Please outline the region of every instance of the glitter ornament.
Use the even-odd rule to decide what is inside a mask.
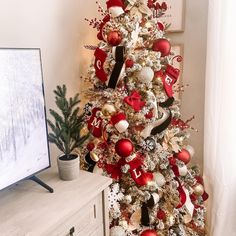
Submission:
[[[145,230],[139,235],[142,236],[158,236],[158,235],[155,230],[147,229],[149,230]]]
[[[154,151],[156,147],[156,143],[154,139],[150,137],[149,137],[145,139],[142,144],[142,148],[146,151]]]
[[[160,188],[161,187],[164,186],[166,182],[165,177],[159,172],[157,172],[153,174],[154,178],[154,180],[157,184]]]
[[[168,56],[170,53],[171,47],[170,42],[166,39],[158,39],[154,41],[153,44],[152,48],[154,52],[155,51],[160,52],[162,57]]]
[[[138,76],[138,78],[140,82],[149,83],[151,82],[154,76],[154,71],[149,67],[143,67],[139,73]]]
[[[197,184],[193,187],[194,193],[194,194],[198,196],[202,196],[204,193],[204,188],[202,184]]]
[[[195,152],[194,148],[190,145],[188,145],[184,148],[190,153],[192,159],[193,155],[194,157]]]
[[[184,166],[178,167],[178,171],[180,176],[186,176],[188,172],[187,166],[186,165],[182,165]]]
[[[122,139],[118,141],[115,146],[115,150],[118,155],[122,157],[126,157],[130,156],[133,151],[133,146],[132,142],[128,139]]]
[[[117,46],[121,43],[122,39],[122,38],[119,32],[117,31],[110,31],[107,36],[107,41],[110,45],[115,46]]]
[[[186,164],[187,164],[189,163],[191,159],[191,155],[190,154],[186,149],[182,149],[180,152],[175,155],[176,158],[182,161]]]

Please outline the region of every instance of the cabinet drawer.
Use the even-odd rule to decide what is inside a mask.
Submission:
[[[95,198],[73,215],[56,227],[49,235],[52,236],[85,236],[84,232],[92,232],[102,226],[103,229],[103,201],[102,194],[101,194]],[[86,234],[89,235],[91,234]],[[97,236],[99,235],[98,233]],[[101,236],[103,235],[102,233]]]
[[[88,235],[91,236],[104,236],[104,229],[103,225],[101,226],[94,231],[90,234]]]

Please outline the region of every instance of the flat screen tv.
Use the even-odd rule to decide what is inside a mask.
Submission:
[[[0,190],[5,188],[23,179],[32,177],[37,173],[51,166],[50,165],[49,151],[47,137],[46,114],[45,109],[41,56],[40,49],[22,49],[0,48]]]

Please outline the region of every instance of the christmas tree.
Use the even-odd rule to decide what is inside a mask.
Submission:
[[[88,102],[85,106],[86,124],[92,137],[83,151],[85,155],[83,169],[109,176],[113,179],[109,194],[109,207],[111,236],[139,235],[144,236],[150,236],[205,235],[204,227],[206,210],[203,204],[208,197],[204,189],[204,184],[198,167],[189,164],[195,150],[188,144],[189,132],[190,127],[188,121],[184,122],[181,117],[179,100],[175,98],[175,93],[183,88],[177,83],[181,72],[174,65],[174,61],[181,62],[181,57],[173,52],[169,39],[164,36],[168,25],[158,19],[165,13],[167,6],[165,2],[160,3],[155,0],[107,0],[105,11],[98,2],[98,10],[101,14],[102,20],[93,19],[88,21],[90,25],[98,30],[97,36],[100,41],[97,46],[87,45],[87,49],[94,50],[94,60],[85,79],[91,85],[86,92]]]

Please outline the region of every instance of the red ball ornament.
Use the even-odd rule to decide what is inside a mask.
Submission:
[[[134,61],[130,59],[127,59],[125,63],[127,69],[128,68],[132,68],[134,64]]]
[[[158,235],[155,230],[147,229],[149,230],[145,230],[139,235],[142,236],[158,236]]]
[[[122,139],[118,141],[115,146],[115,150],[118,155],[125,158],[126,157],[130,156],[133,151],[133,146],[132,142],[128,139]]]
[[[159,210],[157,213],[157,218],[160,220],[165,220],[166,218],[166,214],[163,210]]]
[[[162,57],[167,56],[170,54],[171,47],[170,42],[166,39],[157,39],[159,40],[155,40],[153,43],[153,44],[152,48],[154,52],[155,51],[161,52],[161,55]]]
[[[115,46],[117,46],[121,43],[122,39],[122,38],[119,32],[117,31],[110,31],[107,36],[107,41],[110,45]]]
[[[191,155],[190,154],[186,149],[181,149],[183,150],[175,155],[177,159],[178,159],[182,161],[186,164],[188,164],[189,163],[191,159]]]

